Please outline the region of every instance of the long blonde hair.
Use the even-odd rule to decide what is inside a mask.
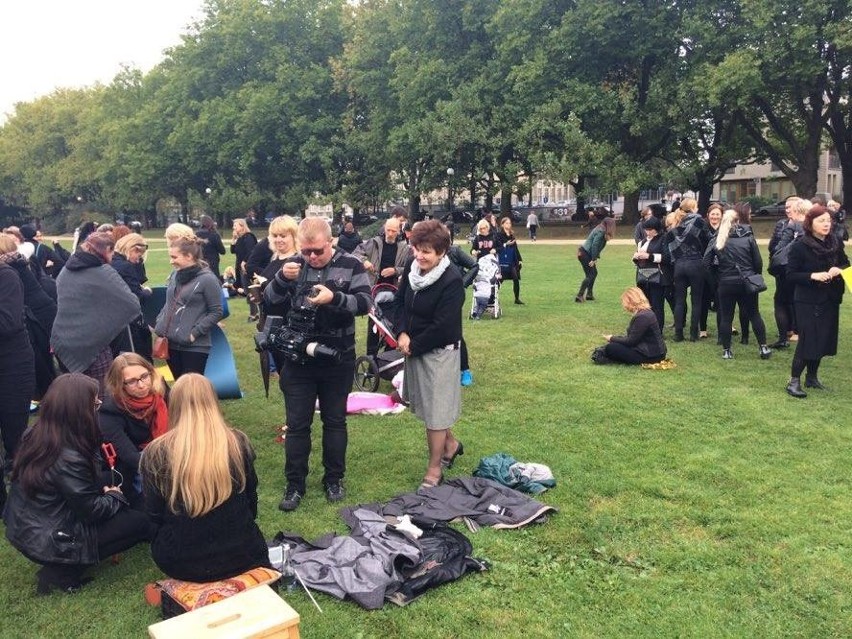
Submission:
[[[227,426],[221,413],[213,385],[204,377],[193,372],[181,376],[174,384],[169,397],[169,432],[149,444],[142,455],[141,472],[164,496],[172,513],[184,512],[191,518],[201,517],[231,498],[236,483],[238,492],[243,492],[246,484],[245,466],[239,434]]]
[[[717,252],[723,249],[727,241],[731,228],[737,223],[738,215],[736,211],[732,209],[728,209],[724,213],[719,227],[717,232],[715,245]]]

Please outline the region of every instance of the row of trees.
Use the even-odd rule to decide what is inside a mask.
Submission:
[[[627,219],[635,215],[639,190],[664,181],[697,191],[705,205],[715,182],[735,163],[771,159],[806,197],[816,192],[819,149],[835,146],[842,165],[845,201],[852,197],[852,123],[849,112],[852,23],[849,0],[361,0],[208,0],[203,17],[149,74],[127,68],[108,86],[63,90],[19,106],[0,130],[0,198],[39,216],[60,215],[78,201],[119,212],[150,213],[159,199],[167,196],[185,204],[200,199],[221,215],[250,208],[298,211],[317,192],[362,208],[403,196],[417,212],[421,194],[447,185],[447,167],[454,167],[453,186],[488,201],[499,193],[505,207],[512,193],[524,198],[533,180],[543,177],[572,184],[578,190],[623,191]]]

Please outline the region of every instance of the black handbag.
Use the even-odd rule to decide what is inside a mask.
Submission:
[[[636,280],[638,285],[649,284],[654,284],[658,285],[661,284],[662,278],[661,269],[657,266],[653,267],[637,267],[637,276]]]
[[[756,294],[767,290],[767,285],[761,273],[755,273],[748,275],[744,274],[741,268],[738,265],[737,268],[748,292],[752,294]]]

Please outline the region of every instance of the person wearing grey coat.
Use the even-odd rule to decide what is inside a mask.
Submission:
[[[168,365],[175,379],[187,372],[195,372],[203,375],[212,342],[210,332],[223,316],[222,295],[218,278],[201,259],[201,246],[195,239],[184,239],[173,244],[169,250],[170,262],[175,269],[169,279],[165,303],[157,318],[155,329],[156,335],[168,338],[169,352]]]

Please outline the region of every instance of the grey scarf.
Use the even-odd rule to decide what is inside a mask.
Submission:
[[[442,276],[444,272],[450,265],[450,261],[446,253],[437,265],[425,274],[422,274],[419,266],[416,261],[413,262],[409,274],[409,283],[413,291],[418,291],[429,286],[438,280]]]

